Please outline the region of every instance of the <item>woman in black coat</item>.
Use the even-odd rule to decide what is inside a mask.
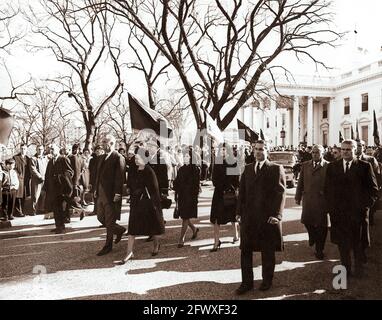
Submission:
[[[240,173],[237,167],[237,163],[233,156],[233,154],[226,144],[223,144],[219,149],[215,164],[213,170],[213,174],[212,181],[215,188],[212,201],[210,220],[214,227],[214,245],[210,252],[216,251],[220,248],[221,242],[219,236],[220,225],[225,225],[231,221],[234,233],[233,242],[234,243],[238,241],[238,229],[235,216],[236,204],[233,204],[228,206],[224,205],[224,192],[231,190],[237,191],[239,186],[239,175]]]
[[[128,187],[130,190],[130,211],[128,229],[128,247],[126,256],[123,260],[114,262],[121,265],[133,258],[133,252],[135,237],[139,235],[145,235],[152,236],[153,242],[153,248],[152,257],[158,254],[160,246],[159,239],[159,235],[164,234],[165,230],[158,183],[156,176],[152,168],[146,164],[148,157],[148,151],[142,148],[136,150],[135,158],[135,162],[137,166],[137,170],[133,170],[130,174],[128,181]]]
[[[191,163],[192,154],[190,150],[187,149],[183,157],[184,165],[179,168],[177,176],[173,183],[173,186],[176,193],[177,205],[180,218],[182,218],[182,228],[178,244],[178,248],[184,247],[185,235],[188,227],[190,227],[193,233],[192,239],[196,239],[199,229],[193,225],[190,219],[197,218],[197,210],[198,198],[200,187],[200,169],[196,165]]]

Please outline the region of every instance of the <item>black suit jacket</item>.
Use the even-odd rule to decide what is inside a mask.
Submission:
[[[73,171],[70,165],[70,161],[64,156],[59,156],[55,162],[51,159],[49,160],[45,176],[44,187],[43,187],[46,192],[46,206],[48,210],[53,210],[55,206],[55,202],[59,199],[62,199],[61,196],[70,197],[72,193],[73,189],[72,181]]]
[[[80,179],[81,181],[81,176],[85,168],[85,163],[84,158],[80,155],[73,155],[73,154],[68,156],[72,168],[74,172],[72,180],[74,185],[77,186],[81,184]]]
[[[331,219],[337,220],[337,218],[348,217],[358,222],[363,221],[368,210],[376,201],[378,189],[376,178],[370,164],[369,163],[355,158],[347,174],[344,173],[343,160],[338,160],[329,164],[327,170],[327,174],[325,182],[324,192],[327,202]]]
[[[97,167],[95,183],[94,189],[99,196],[99,188],[101,184],[106,194],[107,200],[110,204],[113,204],[114,212],[116,219],[120,219],[121,209],[121,201],[114,203],[113,200],[115,195],[118,194],[122,196],[123,190],[123,185],[125,182],[125,159],[122,155],[115,151],[113,151],[110,155],[108,159],[105,160],[107,154],[100,156],[97,160]]]
[[[266,160],[260,172],[255,175],[255,163],[247,165],[241,177],[237,213],[241,218],[241,249],[257,251],[268,250],[274,250],[279,251],[283,249],[281,220],[285,202],[285,173],[283,167]],[[278,225],[272,225],[267,222],[270,217],[274,217],[280,220]]]

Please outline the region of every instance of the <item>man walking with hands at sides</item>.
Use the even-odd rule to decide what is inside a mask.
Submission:
[[[341,151],[342,159],[331,163],[328,165],[325,183],[325,195],[328,205],[331,223],[331,241],[338,245],[342,265],[346,268],[348,277],[352,275],[351,251],[354,255],[355,269],[355,276],[361,277],[363,272],[362,263],[362,251],[364,247],[370,245],[368,228],[363,227],[368,223],[369,210],[373,205],[377,197],[378,188],[375,175],[370,164],[367,162],[356,158],[357,143],[353,140],[344,140],[341,145]]]
[[[111,135],[107,135],[102,142],[105,154],[101,156],[97,162],[96,177],[94,188],[94,197],[96,202],[97,214],[98,219],[106,228],[107,232],[105,245],[97,255],[100,256],[105,255],[112,251],[113,239],[114,234],[116,234],[115,244],[119,243],[126,229],[115,222],[120,219],[122,200],[123,185],[125,181],[125,158],[115,150],[116,144],[116,139]]]
[[[253,289],[253,271],[252,252],[261,252],[262,262],[262,275],[263,281],[259,289],[262,291],[268,290],[272,285],[275,265],[275,251],[282,251],[283,247],[281,222],[285,201],[285,173],[283,167],[267,160],[268,151],[268,147],[265,141],[259,140],[254,145],[254,151],[255,161],[245,167],[244,171],[241,177],[237,210],[237,219],[241,224],[241,242],[240,246],[241,252],[241,262],[242,282],[240,286],[236,291],[236,294],[241,295]]]
[[[309,238],[309,245],[312,246],[315,244],[315,254],[316,258],[321,260],[325,257],[323,252],[327,235],[328,226],[327,209],[324,196],[324,189],[326,173],[328,162],[323,159],[324,149],[322,145],[314,145],[312,151],[312,160],[304,162],[301,167],[295,198],[296,204],[300,205],[302,199],[302,210],[301,221],[305,226],[308,232]]]

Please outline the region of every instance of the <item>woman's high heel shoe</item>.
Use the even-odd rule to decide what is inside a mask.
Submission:
[[[199,231],[199,227],[198,229],[197,227],[191,238],[192,240],[196,239]]]
[[[132,251],[131,253],[126,256],[123,260],[114,261],[115,264],[119,265],[123,265],[128,261],[133,259],[134,257],[134,255]]]
[[[217,246],[215,248],[215,246],[209,251],[212,252],[216,252],[219,248],[220,250],[221,243],[220,239],[219,242]]]
[[[239,241],[239,238],[233,238],[232,243],[233,244],[234,244]]]
[[[177,248],[183,248],[184,247],[184,243],[178,243],[177,246]]]
[[[154,256],[158,255],[160,247],[160,244],[158,244],[157,250],[154,250],[151,255]]]

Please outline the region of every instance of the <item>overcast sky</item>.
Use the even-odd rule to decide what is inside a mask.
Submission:
[[[330,66],[340,69],[348,69],[354,61],[354,57],[350,53],[355,51],[355,47],[361,47],[368,50],[369,54],[369,59],[379,53],[382,45],[382,20],[380,17],[382,10],[382,0],[333,0],[334,8],[336,15],[335,23],[338,27],[338,31],[350,31],[344,40],[342,48],[336,49],[335,55],[331,50],[326,50],[320,53]],[[16,75],[22,74],[26,77],[31,74],[44,79],[51,72],[60,68],[60,64],[56,63],[54,57],[48,58],[46,54],[39,53],[34,56],[23,53],[23,48],[19,48],[15,53],[14,57],[9,59],[9,67]],[[295,69],[296,74],[307,70],[306,66]],[[354,30],[357,29],[357,44],[355,40]]]

